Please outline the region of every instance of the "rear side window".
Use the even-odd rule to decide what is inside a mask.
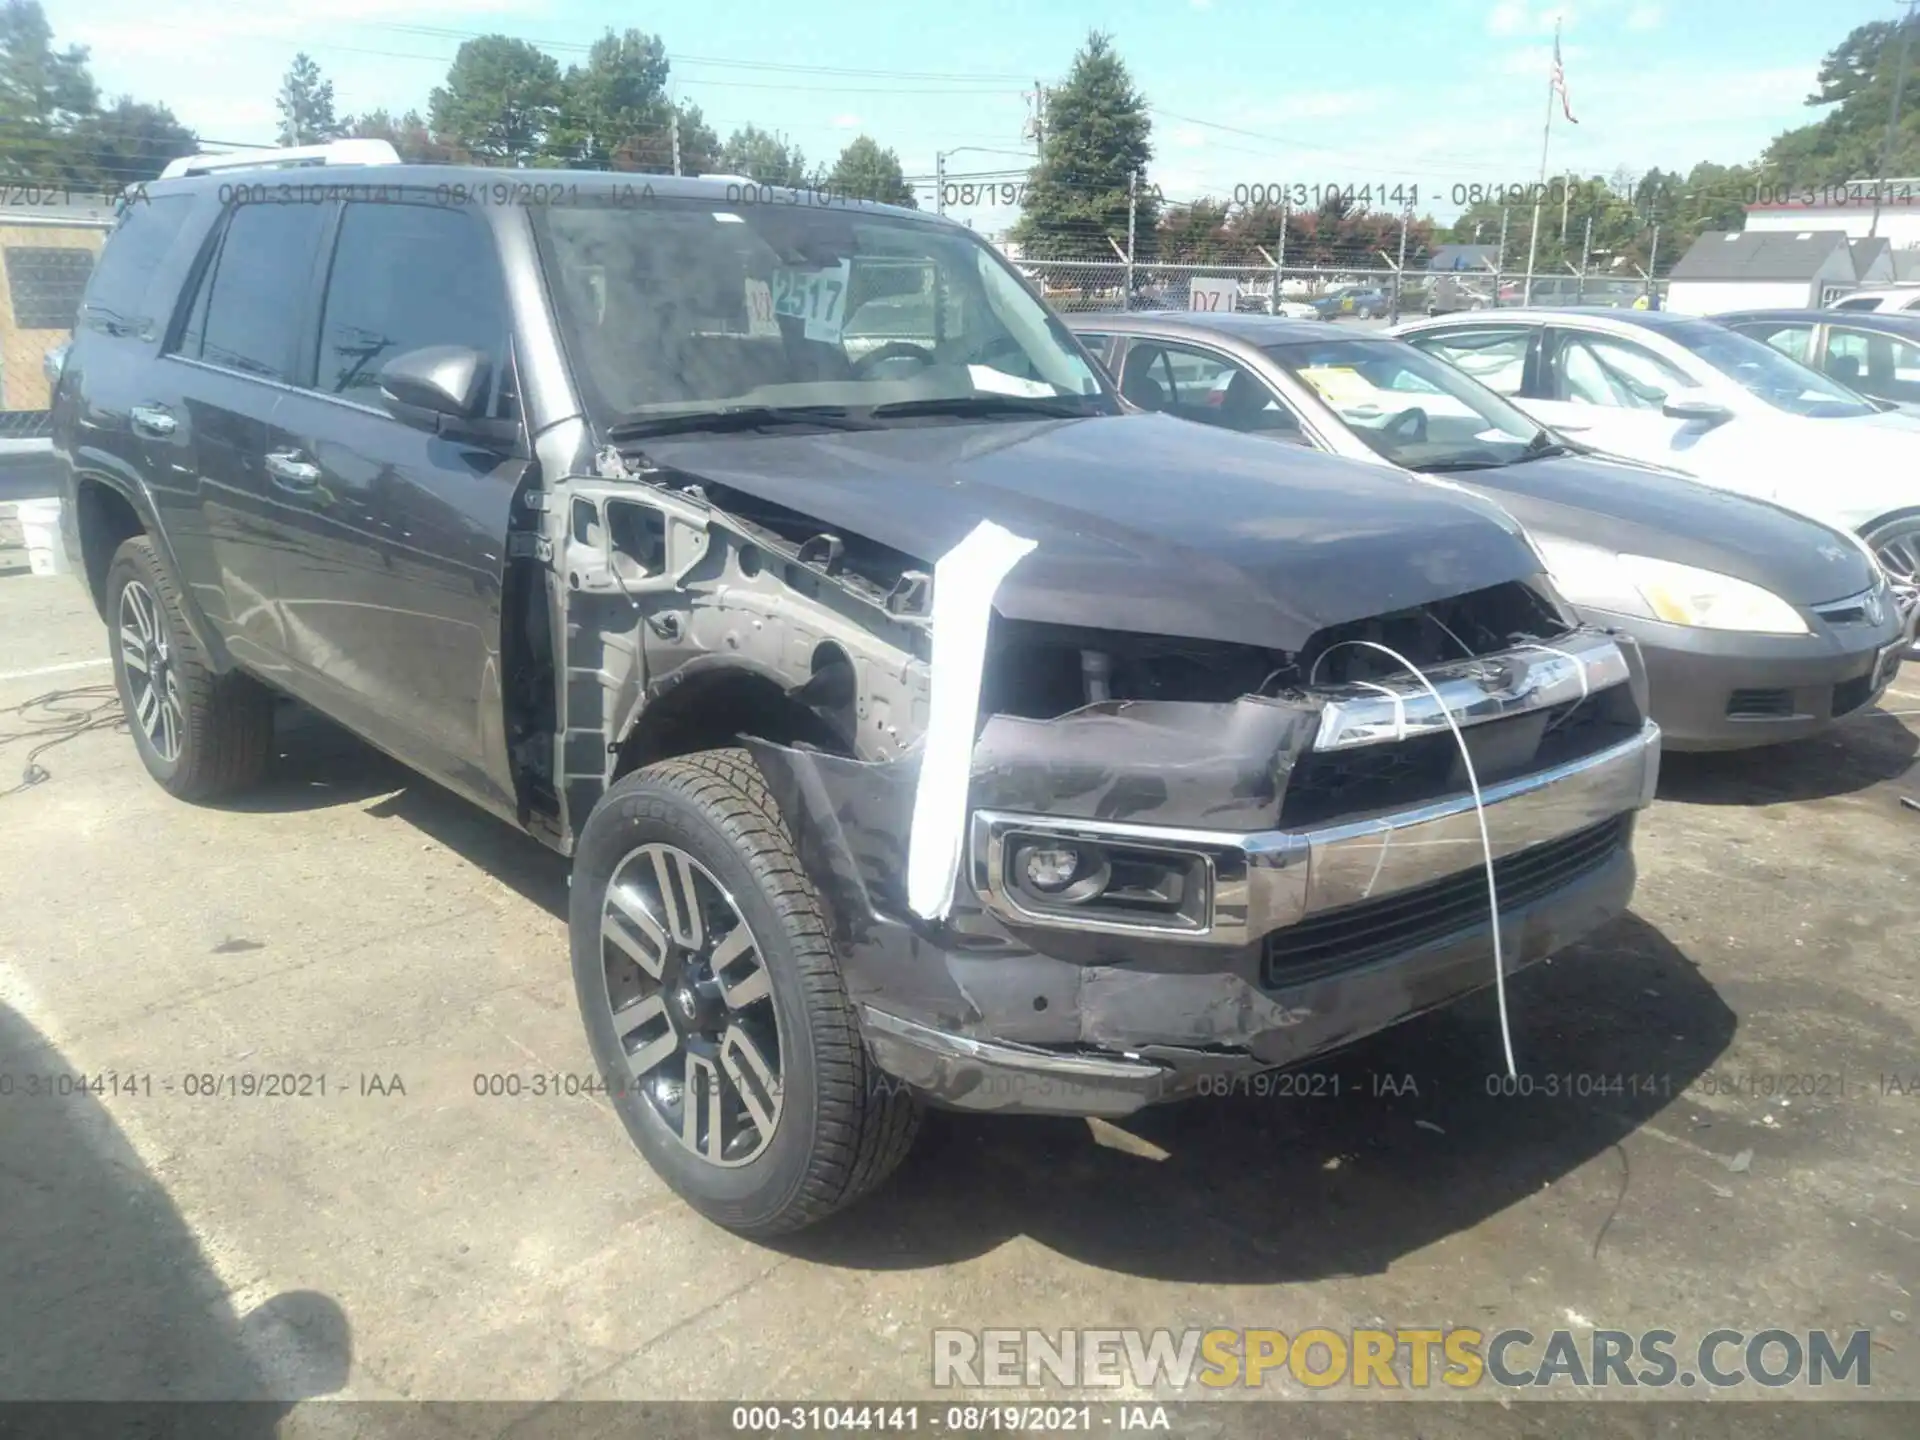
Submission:
[[[297,334],[312,275],[317,239],[326,209],[310,203],[241,203],[232,212],[216,258],[206,273],[179,350],[181,354],[245,373],[285,382],[293,380]]]
[[[172,297],[152,294],[152,282],[192,208],[192,195],[174,194],[131,201],[107,240],[84,293],[78,325],[112,334],[153,334],[159,329]]]
[[[509,327],[502,277],[486,225],[460,209],[407,204],[348,204],[344,210],[322,314],[314,388],[378,405],[380,368],[395,357],[428,346],[461,346],[481,351],[491,359],[496,383],[501,379]]]
[[[1520,396],[1524,385],[1527,354],[1534,332],[1522,327],[1485,327],[1409,335],[1408,339],[1419,348],[1452,365],[1495,392],[1508,397]]]

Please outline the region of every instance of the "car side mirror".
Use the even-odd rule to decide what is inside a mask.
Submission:
[[[432,346],[403,353],[385,364],[378,373],[381,392],[399,414],[400,407],[463,420],[475,418],[484,410],[491,379],[491,365],[485,354],[464,346]]]
[[[1705,396],[1683,392],[1666,397],[1662,405],[1662,413],[1668,418],[1690,422],[1701,422],[1708,425],[1722,424],[1732,418],[1732,411],[1725,406]]]

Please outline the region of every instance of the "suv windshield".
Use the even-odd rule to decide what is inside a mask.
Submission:
[[[1660,332],[1765,402],[1791,414],[1815,418],[1849,418],[1876,414],[1875,409],[1857,394],[1763,343],[1708,321],[1688,321],[1664,327]]]
[[[672,417],[735,411],[735,419],[845,421],[856,414],[874,423],[1070,414],[1118,413],[1118,405],[1065,330],[988,245],[954,226],[847,205],[723,204],[708,199],[651,199],[628,208],[557,207],[533,212],[565,345],[590,410],[601,428],[647,429]]]
[[[1425,471],[1495,467],[1546,453],[1560,442],[1506,401],[1452,367],[1401,341],[1388,339],[1337,339],[1266,346],[1266,353],[1279,365],[1312,389],[1356,436],[1387,460],[1405,468]]]

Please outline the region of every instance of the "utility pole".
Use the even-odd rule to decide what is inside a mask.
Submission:
[[[1130,172],[1127,221],[1127,237],[1123,310],[1130,310],[1134,291],[1134,278],[1138,170]]]
[[[1868,234],[1870,239],[1876,236],[1885,188],[1896,138],[1911,39],[1920,0],[1907,0],[1907,14],[1900,24],[1900,42],[1897,55],[1889,118],[1876,179],[1873,215]]]
[[[945,152],[936,152],[935,182],[936,194],[935,211],[937,215],[944,215],[945,165]]]
[[[1656,221],[1653,227],[1650,245],[1648,275],[1649,309],[1658,309],[1658,297],[1655,277],[1657,273],[1657,256],[1660,226]]]
[[[1493,307],[1497,308],[1499,304],[1502,274],[1506,257],[1509,219],[1510,212],[1508,207],[1503,206],[1499,244],[1495,267],[1495,283],[1493,301]]]
[[[1556,93],[1554,80],[1550,78],[1548,100],[1543,131],[1542,153],[1531,227],[1526,277],[1523,293],[1523,305],[1531,305],[1541,207],[1544,192],[1553,112]],[[1556,62],[1558,58],[1558,22],[1556,22]]]
[[[1589,267],[1593,222],[1593,216],[1589,214],[1586,221],[1579,275],[1579,280],[1576,298],[1577,303],[1584,304],[1584,283]]]
[[[679,117],[677,105],[670,112],[670,128],[672,173],[676,176],[682,175],[682,165]]]
[[[1566,173],[1565,186],[1563,193],[1562,218],[1560,237],[1564,247],[1566,235],[1568,225],[1570,200],[1574,181],[1573,173],[1571,169]]]
[[[1401,218],[1398,255],[1394,273],[1392,294],[1390,300],[1390,324],[1398,324],[1399,320],[1403,280],[1411,215],[1410,201],[1403,210]]]

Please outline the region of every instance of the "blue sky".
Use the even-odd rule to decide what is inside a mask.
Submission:
[[[462,38],[496,30],[541,43],[566,65],[609,25],[660,33],[672,57],[676,94],[697,101],[722,135],[747,121],[787,133],[812,157],[828,159],[861,131],[898,151],[909,173],[932,173],[936,151],[968,146],[1007,152],[954,154],[951,172],[1022,166],[1023,89],[1060,79],[1090,25],[1108,29],[1156,112],[1153,178],[1170,198],[1229,194],[1238,183],[1419,184],[1423,206],[1445,216],[1455,184],[1528,181],[1538,173],[1554,16],[1564,20],[1563,51],[1577,126],[1555,123],[1550,168],[1596,173],[1751,159],[1779,129],[1803,122],[1818,60],[1856,24],[1898,16],[1893,0],[1713,0],[1211,0],[982,0],[936,4],[849,0],[836,4],[722,0],[652,9],[588,0],[281,0],[220,11],[201,0],[44,0],[58,40],[89,44],[102,90],[164,102],[206,138],[270,142],[276,84],[295,51],[307,49],[335,83],[340,109],[424,107]],[[983,229],[1008,217],[979,211]]]

